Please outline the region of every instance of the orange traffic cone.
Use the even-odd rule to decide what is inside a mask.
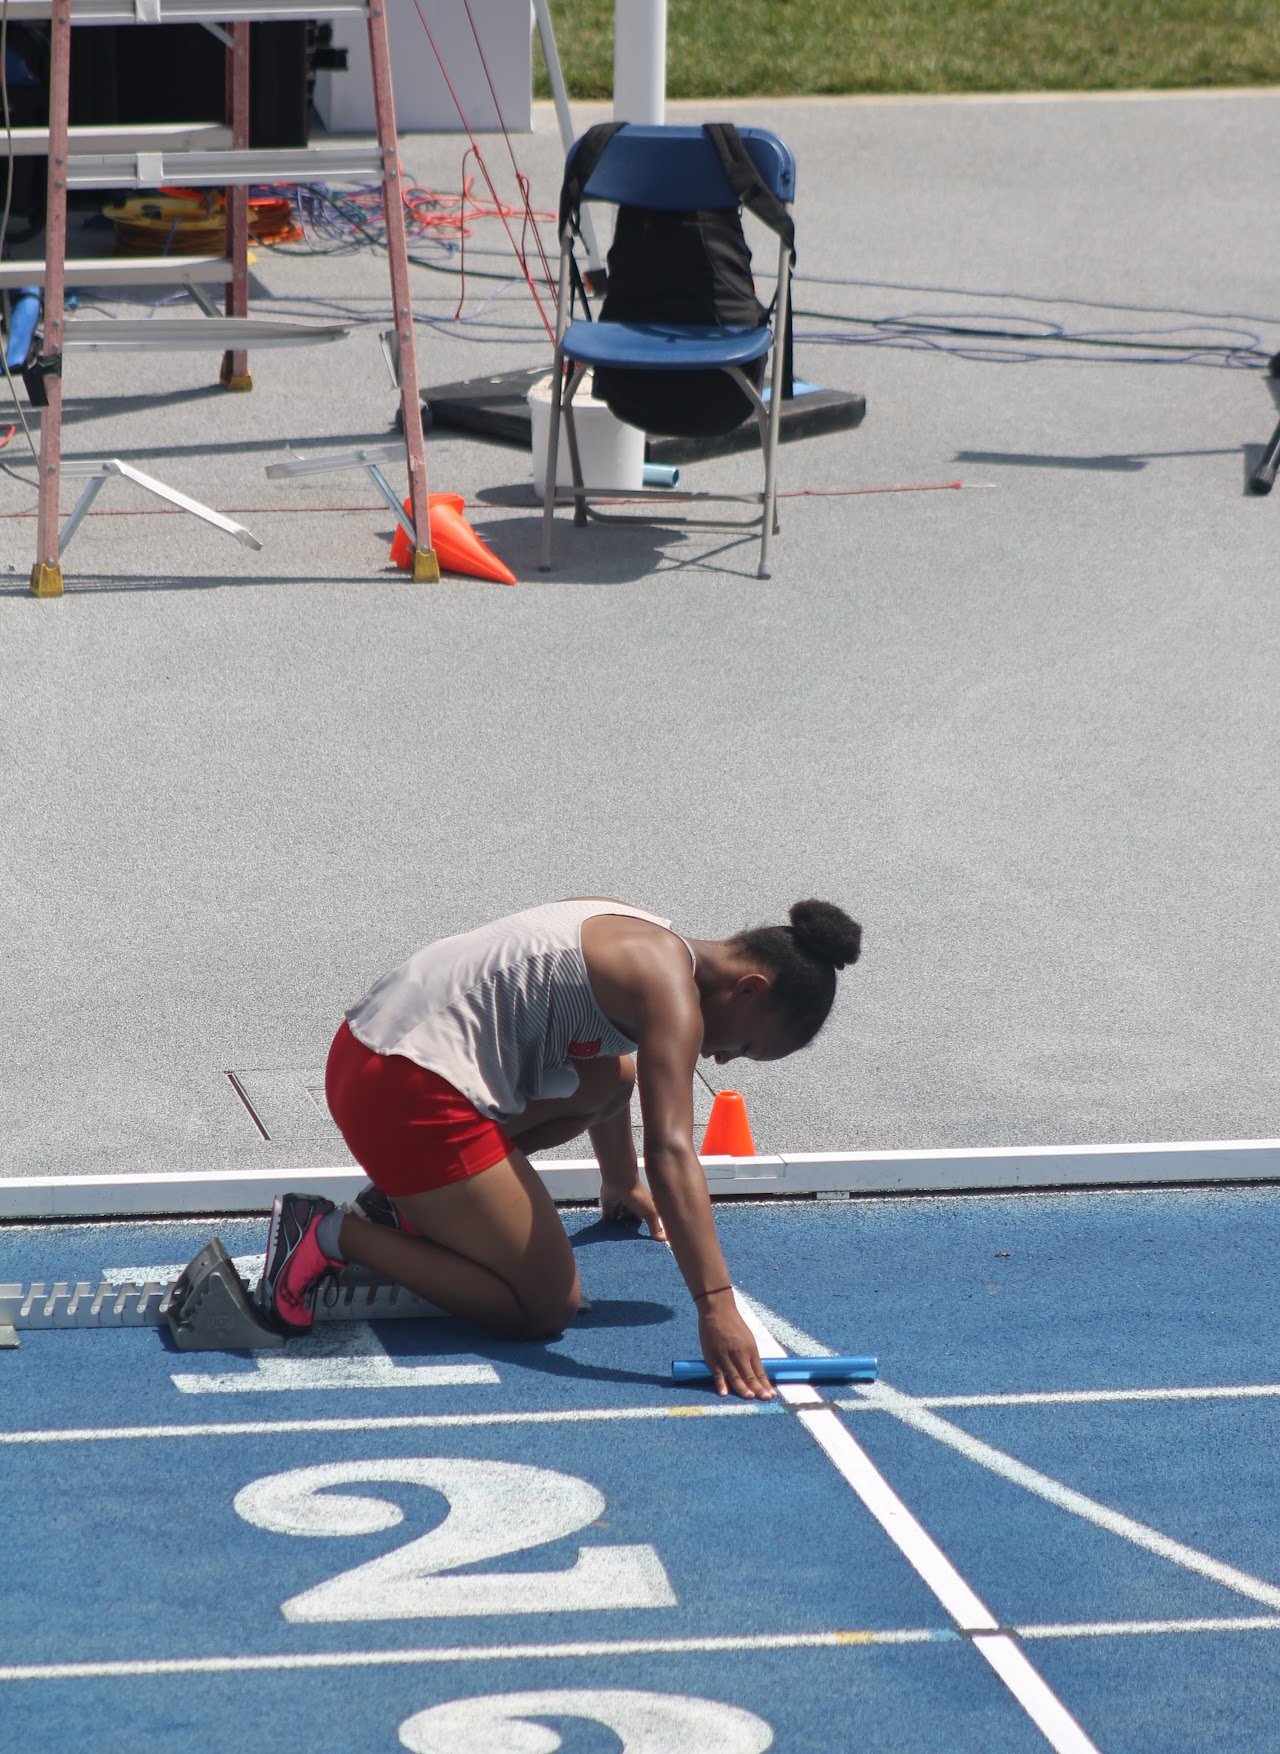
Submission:
[[[441,570],[464,574],[512,585],[517,583],[515,576],[477,536],[462,514],[465,501],[462,496],[450,493],[431,493],[428,497],[432,545]],[[391,545],[390,558],[402,570],[412,570],[412,544],[402,528],[398,525]],[[405,511],[411,515],[411,501],[405,500]]]
[[[389,558],[402,570],[412,570],[412,545],[402,526],[397,523]],[[447,504],[460,514],[465,504],[463,496],[455,494],[436,493],[428,495],[428,504],[433,526],[433,543],[435,516],[439,507]],[[412,520],[412,506],[410,498],[404,501],[404,511]]]
[[[724,1155],[738,1157],[755,1157],[756,1151],[747,1115],[745,1101],[739,1092],[725,1089],[715,1096],[711,1115],[701,1146],[701,1154],[705,1156]]]

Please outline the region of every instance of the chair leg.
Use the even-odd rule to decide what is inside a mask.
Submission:
[[[776,469],[779,440],[784,364],[783,338],[787,334],[790,287],[790,259],[786,242],[780,242],[778,261],[778,288],[775,302],[773,332],[771,386],[767,442],[765,446],[765,482],[761,550],[757,577],[764,579],[769,577],[769,555],[772,537],[777,532],[776,507]]]
[[[771,403],[767,404],[743,371],[734,365],[724,368],[753,403],[761,443],[765,472],[765,483],[761,498],[761,549],[757,572],[757,578],[767,579],[771,576],[768,566],[771,537],[778,533],[774,463],[776,455],[780,372],[775,370],[775,384],[771,392]]]
[[[763,497],[761,546],[757,575],[761,579],[771,578],[769,563],[772,538],[778,532],[779,526],[776,514],[776,463],[780,409],[780,397],[776,387],[772,390],[767,431],[762,435],[765,467],[765,485]]]
[[[564,400],[567,440],[574,491],[574,522],[576,527],[585,527],[587,521],[587,503],[573,408],[573,398],[585,374],[586,367],[579,365],[574,370]]]
[[[553,520],[555,505],[555,485],[563,379],[563,354],[557,345],[554,358],[548,444],[544,465],[543,484],[543,506],[539,571],[550,571]]]

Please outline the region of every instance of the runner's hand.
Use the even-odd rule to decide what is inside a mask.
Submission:
[[[667,1240],[665,1228],[650,1191],[639,1180],[626,1186],[614,1186],[602,1181],[601,1194],[602,1217],[607,1221],[644,1221],[648,1226],[651,1237],[658,1240]]]
[[[699,1330],[704,1361],[712,1369],[715,1391],[723,1396],[730,1392],[742,1398],[773,1399],[776,1391],[765,1376],[754,1337],[738,1312],[731,1293],[725,1292],[699,1303]]]

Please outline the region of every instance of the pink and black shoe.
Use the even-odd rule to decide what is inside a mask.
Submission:
[[[330,1258],[320,1246],[315,1233],[323,1217],[336,1210],[334,1202],[319,1196],[291,1193],[277,1196],[273,1204],[264,1270],[258,1289],[258,1301],[265,1317],[284,1333],[305,1333],[313,1327],[313,1297],[309,1295],[328,1277],[334,1277],[342,1270],[343,1261]]]
[[[388,1195],[371,1183],[356,1196],[353,1204],[359,1215],[380,1226],[393,1229],[411,1238],[419,1238],[422,1234],[403,1214]]]

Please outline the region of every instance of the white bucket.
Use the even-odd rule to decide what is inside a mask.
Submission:
[[[572,401],[584,485],[592,489],[639,490],[643,484],[645,433],[618,420],[603,403],[591,401],[592,374],[586,374]],[[535,494],[539,500],[544,499],[546,453],[549,439],[553,379],[549,373],[534,384],[526,396],[531,418],[531,452]],[[572,487],[572,474],[565,422],[561,416],[556,469],[556,488]]]

